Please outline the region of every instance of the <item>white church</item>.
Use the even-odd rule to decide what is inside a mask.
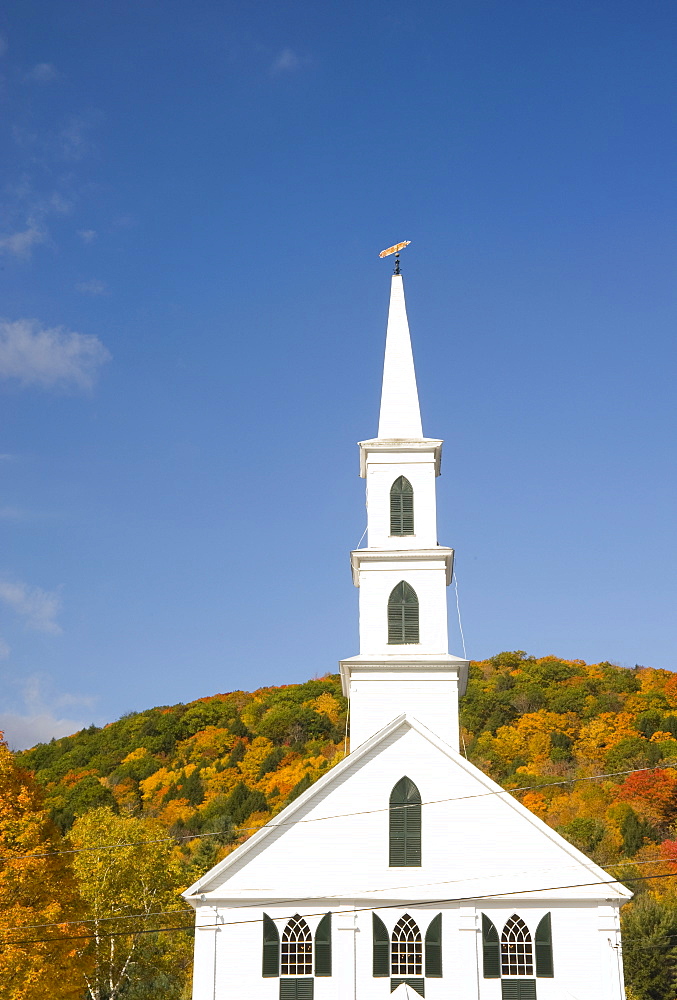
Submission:
[[[196,914],[193,1000],[387,1000],[395,990],[402,1000],[624,1000],[619,910],[632,894],[518,802],[459,753],[458,703],[466,684],[468,661],[448,653],[446,589],[452,579],[453,550],[437,543],[436,478],[440,473],[442,441],[423,434],[402,277],[398,266],[392,279],[378,437],[360,442],[360,473],[367,485],[368,545],[351,553],[352,578],[359,591],[360,653],[340,663],[344,692],[350,701],[350,754],[266,825],[184,893]]]

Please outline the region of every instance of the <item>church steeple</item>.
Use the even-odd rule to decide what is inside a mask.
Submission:
[[[358,746],[399,714],[410,713],[453,746],[458,747],[458,696],[463,693],[468,662],[448,653],[446,589],[452,578],[453,550],[437,543],[436,478],[439,474],[442,440],[423,437],[412,349],[401,274],[392,276],[378,437],[360,442],[360,475],[367,480],[367,547],[351,553],[353,582],[360,590],[360,655],[341,662],[344,692],[351,700],[351,748]]]
[[[420,439],[423,435],[416,379],[402,278],[401,274],[394,274],[391,280],[391,293],[388,319],[378,435],[378,439]]]

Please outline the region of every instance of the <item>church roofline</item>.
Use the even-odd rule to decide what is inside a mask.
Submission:
[[[489,793],[501,794],[503,803],[519,813],[557,846],[590,873],[592,885],[599,884],[604,893],[600,897],[586,895],[584,899],[591,901],[598,899],[610,902],[630,899],[634,894],[618,881],[609,881],[608,873],[592,861],[499,785],[452,747],[412,716],[401,714],[358,747],[284,809],[269,823],[254,834],[243,844],[188,888],[182,895],[191,905],[200,906],[200,895],[208,892],[211,883],[230,868],[236,866],[242,859],[279,830],[285,828],[291,819],[363,758],[371,756],[376,748],[399,729],[407,726],[415,731],[483,785]],[[473,899],[484,900],[520,896],[520,892],[472,896]],[[550,900],[559,887],[554,886],[542,891]],[[537,899],[537,892],[528,892],[529,898]],[[219,898],[228,898],[230,894],[226,891]],[[378,910],[378,900],[374,897],[374,908]],[[559,891],[568,889],[563,885]],[[574,884],[573,889],[582,887]]]

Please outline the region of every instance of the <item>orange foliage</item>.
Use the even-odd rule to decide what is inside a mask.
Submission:
[[[651,771],[640,771],[628,775],[615,792],[618,800],[630,802],[633,806],[637,806],[644,815],[655,822],[668,822],[677,817],[677,772],[673,768]]]

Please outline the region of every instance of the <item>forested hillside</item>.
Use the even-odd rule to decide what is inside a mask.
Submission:
[[[677,770],[670,765],[677,764],[677,675],[665,670],[530,657],[517,651],[474,663],[461,713],[464,750],[472,761],[521,798],[525,805],[637,892],[636,901],[625,908],[627,970],[632,997],[667,1000],[676,996],[677,894],[672,876],[677,874]],[[337,676],[330,675],[301,684],[216,695],[186,704],[133,713],[100,729],[94,727],[16,755],[21,766],[32,770],[44,791],[46,804],[60,832],[83,844],[96,843],[97,830],[127,839],[162,830],[169,840],[176,890],[187,884],[268,820],[344,756],[347,706]],[[185,948],[158,987],[135,985],[133,964],[118,997],[181,997],[189,960]],[[165,956],[171,950],[165,941],[157,946]]]

